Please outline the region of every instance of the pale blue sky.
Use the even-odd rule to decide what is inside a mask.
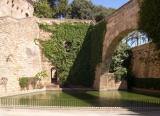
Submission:
[[[118,8],[130,0],[91,0],[94,4],[99,5],[100,5],[111,8]],[[70,2],[74,0],[69,0]]]

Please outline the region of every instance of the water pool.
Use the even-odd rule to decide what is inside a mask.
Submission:
[[[83,107],[135,107],[154,106],[160,106],[160,98],[156,97],[152,97],[150,96],[133,93],[122,91],[108,91],[104,92],[92,91],[48,91],[44,92],[30,94],[20,95],[16,96],[1,98],[1,105],[4,106],[64,106]]]

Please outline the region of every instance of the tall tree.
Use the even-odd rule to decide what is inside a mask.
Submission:
[[[71,15],[70,13],[71,17],[71,18],[82,19],[93,19],[93,10],[94,6],[90,0],[74,0],[71,4]]]
[[[106,8],[102,6],[95,6],[94,9],[94,18],[96,21],[97,22],[101,21],[103,19],[114,11],[115,9],[110,8]]]
[[[68,6],[68,0],[49,0],[51,6],[54,10],[56,13],[54,17],[56,17],[57,18],[63,16],[61,17],[65,17],[67,12]]]
[[[47,0],[39,0],[39,1],[34,3],[34,15],[41,18],[52,18],[54,13],[53,9],[51,8]]]

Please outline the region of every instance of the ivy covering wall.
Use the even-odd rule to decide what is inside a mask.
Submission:
[[[150,38],[151,38],[153,42],[158,43],[160,42],[160,0],[143,0],[141,5],[140,16],[139,25],[139,29],[147,33]]]
[[[78,54],[73,66],[71,70],[70,69],[69,82],[73,83],[76,85],[80,84],[85,86],[87,87],[91,87],[93,84],[95,75],[96,67],[102,60],[102,53],[104,37],[106,32],[106,21],[101,21],[101,22],[97,24],[94,26],[90,26],[87,32],[86,31],[86,36],[83,42],[81,49]]]
[[[46,31],[54,33],[53,34],[50,40],[46,41],[41,41],[42,47],[43,45],[43,50],[46,56],[58,69],[58,75],[60,79],[61,85],[64,85],[66,82],[71,68],[81,48],[87,31],[89,27],[89,25],[83,24],[73,24],[75,25],[67,24],[62,24],[60,25],[54,26],[44,25],[40,25],[40,28],[42,28]]]
[[[93,26],[86,24],[78,23],[72,24],[66,23],[55,26],[50,25],[52,26],[41,24],[40,23],[40,28],[46,31],[53,33],[50,40],[44,41],[40,41],[41,45],[42,45],[43,51],[46,56],[53,64],[53,65],[57,66],[58,70],[58,76],[60,79],[60,83],[62,86],[75,85],[90,87],[93,85],[94,78],[96,65],[100,62],[101,62],[102,56],[102,48],[104,36],[106,31],[105,29],[106,25],[105,21],[103,21],[98,24],[94,26]]]

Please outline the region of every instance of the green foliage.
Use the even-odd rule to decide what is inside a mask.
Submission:
[[[112,12],[116,10],[111,8],[106,8],[102,6],[94,6],[93,13],[94,11],[94,18],[96,21],[97,22],[101,21],[103,19],[112,13],[114,13]]]
[[[91,87],[93,85],[95,74],[96,68],[98,64],[102,61],[102,50],[104,37],[106,30],[106,21],[103,21],[98,24],[94,26],[90,26],[90,27],[86,33],[86,36],[81,48],[81,49],[78,55],[70,72],[70,76],[68,76],[72,79],[68,81],[70,81],[75,84],[75,85],[80,84],[87,87]]]
[[[47,30],[53,33],[52,37],[50,40],[46,41],[41,41],[41,44],[43,48],[43,51],[48,59],[58,68],[58,75],[60,79],[60,84],[63,85],[69,84],[74,85],[80,85],[88,87],[92,87],[95,74],[95,71],[97,64],[101,62],[102,58],[102,51],[103,41],[106,30],[106,23],[104,20],[95,26],[90,26],[87,24],[75,23],[77,24],[65,24],[57,25],[54,29],[53,26],[43,25],[40,26],[42,29]]]
[[[158,78],[134,78],[133,81],[133,86],[137,88],[151,89],[159,90],[160,89],[160,85],[159,82],[160,84],[160,79]]]
[[[53,8],[55,11],[56,12],[55,17],[63,16],[64,18],[66,16],[68,8],[68,0],[58,0],[58,2],[56,6],[53,6]]]
[[[28,90],[29,85],[32,85],[33,89],[35,89],[38,81],[40,81],[46,77],[48,76],[46,71],[42,71],[38,73],[33,77],[23,77],[19,78],[19,84],[22,89],[27,88]]]
[[[19,79],[19,84],[22,89],[27,88],[28,88],[29,84],[29,78],[27,77],[22,77],[20,78]]]
[[[72,18],[81,19],[93,19],[93,12],[94,14],[93,10],[94,6],[91,1],[83,0],[74,0],[71,5],[71,16]]]
[[[88,19],[92,20],[92,19],[97,21],[98,22],[100,21],[110,14],[114,11],[114,9],[106,8],[102,6],[95,6],[91,1],[83,0],[74,0],[71,5],[71,9],[70,13],[71,12],[70,16],[71,18],[80,19]]]
[[[48,76],[46,71],[42,71],[38,73],[35,75],[35,77],[37,80],[41,80],[47,77]]]
[[[66,81],[69,74],[71,68],[81,48],[87,31],[89,27],[90,26],[86,24],[82,24],[78,23],[80,24],[72,24],[74,25],[68,24],[63,24],[59,25],[54,28],[51,26],[44,25],[40,27],[43,27],[53,29],[53,31],[52,29],[53,34],[51,39],[47,41],[41,41],[42,47],[43,45],[43,50],[45,54],[52,63],[57,66],[59,74],[61,84],[62,84],[63,86]]]
[[[34,15],[40,18],[52,18],[54,13],[52,8],[50,6],[47,0],[39,0],[39,1],[34,3]]]
[[[94,78],[95,75],[95,70],[98,64],[102,62],[102,57],[103,43],[106,31],[107,31],[106,28],[106,23],[108,23],[104,20],[103,20],[97,24],[96,25],[92,27],[92,31],[90,36],[91,40],[91,58],[90,62],[91,66],[91,73]]]
[[[47,32],[51,32],[51,33],[55,31],[55,27],[54,26],[50,26],[46,24],[39,24],[39,28],[40,28]]]
[[[50,18],[54,17],[56,18],[60,18],[61,16],[65,18],[82,19],[96,20],[97,22],[101,20],[110,14],[114,11],[114,9],[106,8],[101,6],[97,6],[92,3],[91,1],[83,0],[75,0],[70,4],[68,4],[68,0],[40,0],[34,3],[34,5],[35,13],[34,11],[35,16],[42,18]]]
[[[141,30],[147,33],[149,37],[154,41],[152,42],[160,42],[160,0],[143,0],[140,13],[139,28]]]
[[[124,79],[127,75],[127,71],[128,72],[126,65],[125,67],[124,65],[125,60],[127,60],[129,56],[129,46],[125,43],[123,43],[121,42],[114,53],[112,58],[112,62],[110,66],[110,72],[114,73],[117,81],[120,80]]]

